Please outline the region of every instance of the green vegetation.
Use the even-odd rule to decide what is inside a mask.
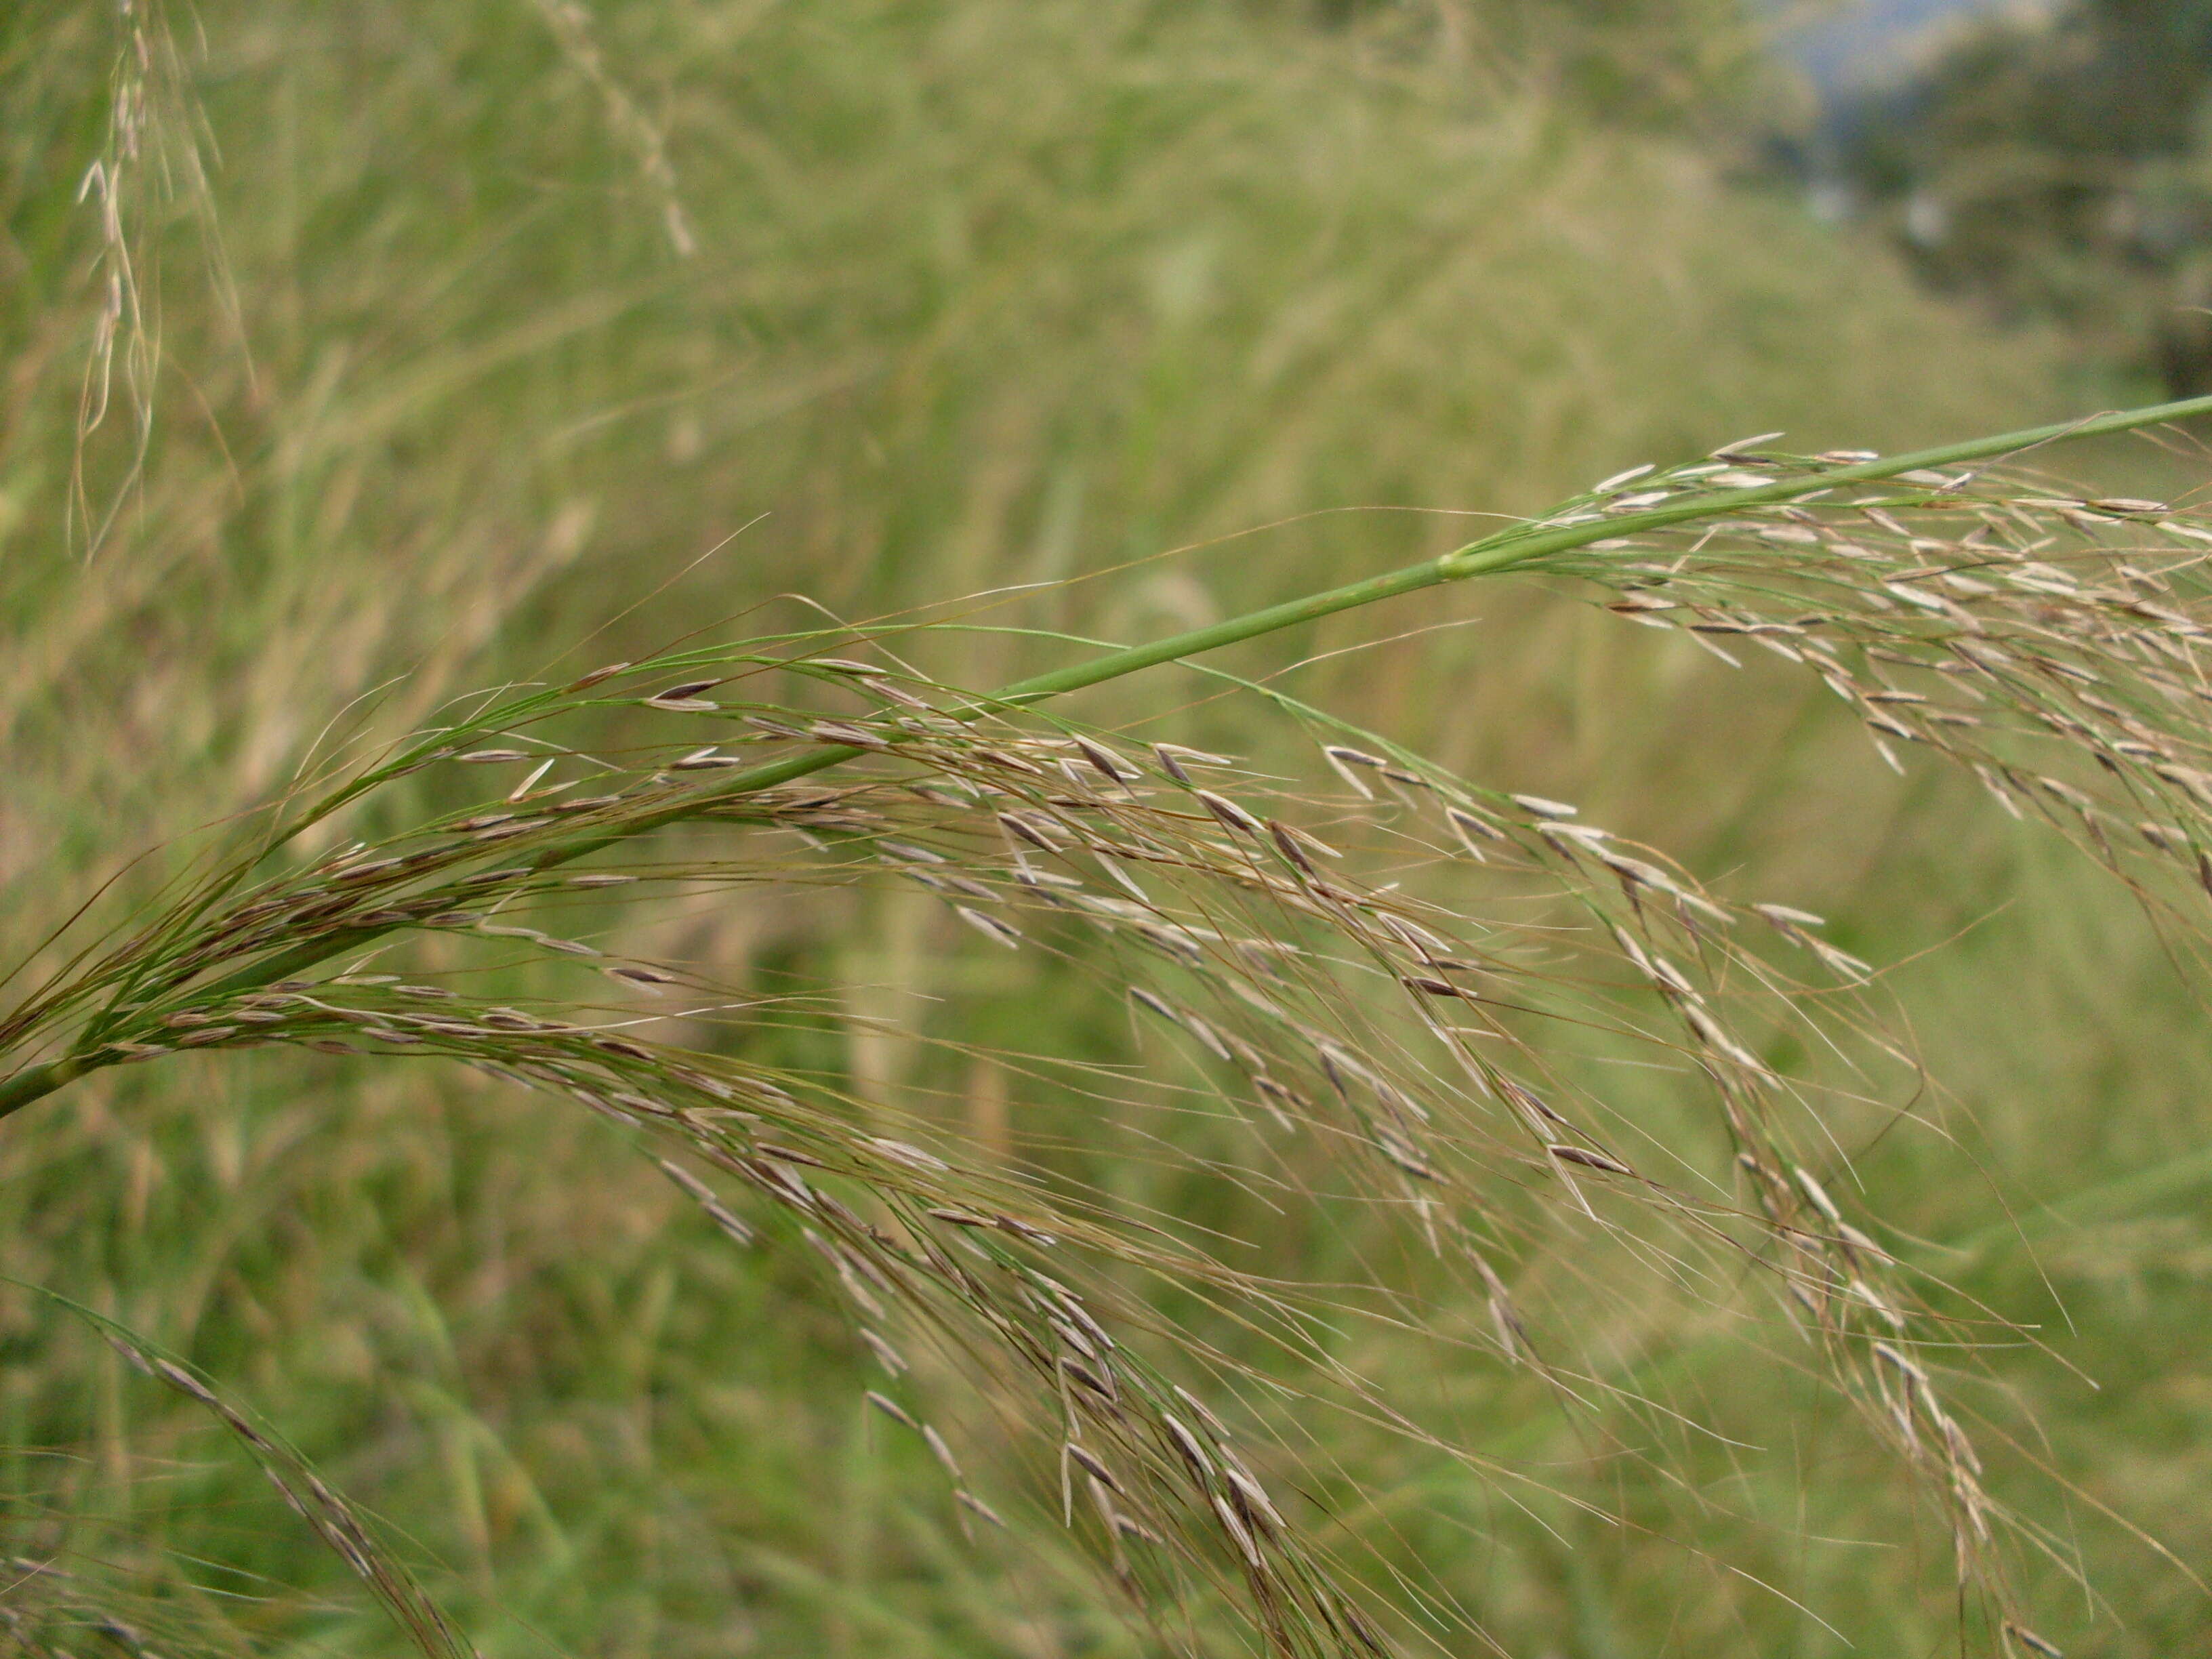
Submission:
[[[102,1063],[0,1125],[9,1621],[30,1650],[442,1651],[1101,1654],[1349,1643],[1340,1593],[1413,1651],[1828,1653],[2001,1647],[2000,1618],[2119,1654],[2172,1652],[2204,1629],[2207,1262],[2194,912],[2197,725],[2160,690],[2201,602],[2188,529],[2012,475],[1885,485],[1893,530],[1834,499],[1773,511],[1843,467],[1827,445],[1900,448],[2059,414],[2046,343],[1989,340],[1863,246],[1722,185],[1698,137],[1751,76],[1741,45],[1697,7],[1359,9],[1133,3],[306,7],[27,10],[0,19],[7,417],[0,444],[11,769],[0,835],[15,955],[10,1064],[77,1047]],[[1712,475],[1647,474],[1605,495],[1719,491],[1731,532],[1622,519],[1547,543],[1530,574],[1305,623],[1015,716],[967,700],[1091,655],[1438,556],[1645,460],[1669,468],[1766,426],[1792,434]],[[1969,611],[1983,645],[2063,667],[1991,682],[1985,734],[1878,690],[1945,688]],[[2188,488],[2179,440],[2143,457],[2069,451],[2114,490]],[[2075,573],[1978,594],[1913,572],[2017,557]],[[1827,678],[1750,643],[1833,610]],[[1952,1534],[1983,1487],[2008,1511],[1959,1594]],[[1649,602],[1660,556],[1710,632],[1629,626]],[[1432,981],[1484,1036],[1440,1077]],[[1058,1452],[1069,1423],[1127,1490],[1107,1494]],[[919,1432],[863,1401],[868,1389],[942,1434],[969,1509]],[[1223,1472],[1225,1436],[1284,1513],[1279,1527]],[[1196,1499],[1169,1417],[1198,1437],[1219,1511]],[[1346,856],[1247,830],[1240,811],[1292,823]],[[1631,970],[1661,945],[1702,1000]],[[1864,721],[1922,738],[1886,767]]]
[[[1956,43],[1928,72],[1851,113],[1844,170],[1929,279],[2008,319],[2063,324],[2083,355],[2161,379],[2177,397],[2212,386],[2212,9],[2199,0],[2074,0],[2021,17],[2002,15]]]

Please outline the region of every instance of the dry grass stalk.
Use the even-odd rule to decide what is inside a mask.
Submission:
[[[188,79],[160,0],[121,0],[112,70],[106,142],[78,181],[76,199],[98,217],[99,244],[92,277],[99,295],[79,393],[66,526],[88,560],[103,545],[142,478],[154,429],[156,372],[162,351],[159,279],[153,247],[155,222],[162,212],[181,203],[202,234],[211,290],[227,319],[235,323],[238,304],[216,233],[196,108],[185,87]],[[111,465],[96,465],[94,449],[119,405],[127,422],[120,460]]]

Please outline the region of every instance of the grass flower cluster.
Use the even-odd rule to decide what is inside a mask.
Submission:
[[[623,1127],[735,1246],[801,1247],[815,1255],[889,1378],[870,1403],[927,1445],[964,1514],[1005,1525],[908,1382],[909,1343],[936,1344],[1003,1392],[1001,1409],[1048,1442],[1064,1525],[1090,1516],[1097,1553],[1142,1611],[1172,1622],[1198,1580],[1241,1598],[1255,1631],[1282,1655],[1391,1651],[1381,1617],[1346,1586],[1327,1504],[1277,1498],[1177,1364],[1261,1378],[1249,1359],[1182,1345],[1109,1269],[1205,1296],[1341,1388],[1336,1404],[1459,1455],[1328,1353],[1338,1317],[1428,1319],[1385,1284],[1305,1285],[1237,1268],[1162,1218],[1143,1223],[1067,1184],[895,1136],[817,1077],[750,1060],[749,1034],[782,1011],[685,966],[636,958],[574,938],[578,912],[758,884],[912,880],[994,946],[1053,952],[1107,976],[1188,1046],[1249,1143],[1231,1170],[1286,1202],[1362,1202],[1382,1210],[1488,1308],[1494,1361],[1533,1369],[1567,1402],[1597,1382],[1515,1291],[1564,1212],[1685,1285],[1750,1268],[1794,1304],[1829,1376],[1947,1518],[1958,1569],[2005,1642],[2048,1654],[2014,1602],[2015,1541],[2063,1570],[2063,1541],[2009,1523],[1948,1381],[1980,1342],[1972,1321],[1936,1310],[1872,1208],[1844,1210],[1825,1180],[1820,1098],[1767,1058],[1778,1021],[1911,1065],[1846,993],[1875,971],[1823,939],[1821,918],[1777,902],[1733,902],[1556,800],[1479,789],[1315,709],[1254,687],[1310,729],[1347,794],[1325,807],[1217,755],[1066,721],[1054,698],[1267,632],[1442,583],[1516,573],[1565,578],[1633,623],[1683,629],[1716,654],[1758,647],[1814,673],[1854,708],[1887,760],[1911,743],[1968,769],[2008,811],[2038,811],[2188,927],[2192,912],[2139,862],[2212,892],[2212,773],[2203,769],[2201,569],[2212,527],[2158,501],[2069,496],[2000,465],[2040,444],[2203,412],[2189,404],[1893,457],[1773,454],[1747,440],[1695,465],[1620,476],[1553,513],[1414,568],[977,695],[933,680],[909,660],[934,625],[765,638],[605,666],[561,687],[511,686],[351,767],[334,757],[182,878],[155,916],[77,945],[68,929],[17,968],[0,1111],[15,1111],[102,1067],[283,1044],[343,1057],[448,1060],[582,1106]],[[430,1654],[463,1649],[338,1498],[191,1374],[120,1339],[142,1364],[219,1413]],[[1706,1089],[1729,1158],[1717,1168],[1655,1139],[1554,1054],[1583,1029],[1640,1045]],[[477,988],[514,955],[544,957],[603,988],[516,1006]],[[1448,904],[1355,873],[1385,847],[1412,864],[1459,866]],[[417,822],[380,810],[402,784],[432,774],[452,807]],[[453,967],[410,971],[422,935],[466,942]],[[1481,1638],[1480,1613],[1447,1596],[1434,1610],[1457,1640]],[[386,823],[305,860],[289,851],[316,830],[341,834]],[[618,748],[592,728],[635,712]]]

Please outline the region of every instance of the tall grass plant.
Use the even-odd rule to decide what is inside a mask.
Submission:
[[[88,922],[139,915],[183,890],[126,981],[204,939],[252,885],[344,891],[354,841],[429,851],[424,830],[511,811],[530,763],[446,760],[309,817],[236,878],[246,887],[166,889],[297,816],[295,777],[337,769],[405,733],[518,722],[595,662],[655,659],[658,676],[601,682],[544,710],[564,745],[649,779],[726,717],[637,702],[742,669],[759,718],[852,721],[852,676],[760,665],[805,654],[905,662],[890,680],[945,708],[1089,652],[1066,638],[1143,639],[1478,540],[1593,477],[1789,424],[1789,454],[1850,440],[1893,447],[1997,422],[2045,397],[2039,365],[2002,356],[1829,233],[1730,193],[1686,141],[1608,131],[1545,76],[1220,8],[425,9],[419,15],[204,11],[173,58],[157,13],[147,52],[105,18],[35,13],[3,23],[18,288],[9,311],[9,896],[27,946],[120,869]],[[868,1268],[787,1231],[750,1253],[693,1194],[628,1151],[643,1132],[480,1073],[397,1062],[430,1044],[510,1066],[515,1030],[359,982],[315,994],[349,1011],[289,1036],[393,1051],[390,1063],[258,1047],[103,1069],[9,1121],[15,1273],[115,1321],[151,1381],[81,1316],[23,1292],[10,1306],[14,1524],[32,1561],[22,1605],[193,1639],[386,1649],[397,1629],[362,1587],[406,1570],[488,1652],[543,1639],[614,1652],[1145,1650],[1266,1630],[1237,1526],[1255,1551],[1255,1501],[1210,1476],[1230,1522],[1143,1487],[1115,1451],[1139,1529],[1213,1528],[1166,1595],[1139,1532],[1072,1531],[1020,1369],[878,1333],[908,1369],[884,1377],[840,1272],[876,1298]],[[1487,1199],[1517,1244],[1486,1270],[1436,1253],[1408,1205],[1431,1153],[1328,1127],[1328,1064],[1289,1115],[1316,1117],[1296,1157],[1262,1146],[1271,1115],[1240,1087],[1249,1002],[1188,1000],[1177,974],[1282,998],[1231,962],[1150,967],[1143,932],[1066,939],[1037,920],[853,857],[874,800],[809,801],[797,776],[759,818],[787,832],[756,854],[743,825],[668,823],[638,856],[660,896],[564,887],[554,921],[486,918],[617,952],[635,979],[483,921],[435,925],[407,945],[402,983],[573,1024],[578,1002],[717,1058],[653,1060],[733,1083],[794,1079],[823,1156],[876,1190],[940,1178],[879,1143],[932,1147],[978,1184],[934,1206],[988,1217],[978,1194],[1100,1253],[1079,1293],[1130,1317],[1139,1370],[1118,1386],[1188,1386],[1286,1513],[1297,1584],[1335,1583],[1401,1638],[1514,1650],[1893,1645],[1959,1627],[1942,1511],[1948,1476],[1920,1480],[1766,1309],[1779,1279],[1748,1255],[1732,1271],[1695,1207],[1650,1209],[1603,1196],[1620,1177],[1541,1152]],[[1218,665],[1352,719],[1445,771],[1582,808],[1575,821],[1507,805],[1533,869],[1505,882],[1514,949],[1553,1006],[1575,1006],[1572,936],[1544,933],[1564,848],[1542,822],[1589,822],[1667,848],[1733,902],[1809,904],[1837,916],[1831,946],[1897,984],[1938,1096],[1909,1066],[1886,1093],[1751,1017],[1765,1062],[1831,1088],[1823,1191],[1973,1333],[1976,1410],[2023,1437],[1986,1480],[2066,1547],[2142,1651],[2186,1637],[2203,1605],[2187,1573],[2114,1528],[2100,1503],[2191,1559],[2186,1333],[2201,1328],[2185,1091],[2195,1007],[2121,895],[1905,750],[1901,777],[1829,690],[1778,659],[1735,668],[1529,585],[1448,609],[1321,621]],[[1221,681],[1129,680],[1066,710],[1169,795],[1125,807],[1166,872],[1120,866],[1155,902],[1248,908],[1296,858],[1234,816],[1357,835],[1375,883],[1396,877],[1408,902],[1465,904],[1449,818],[1407,842],[1354,789],[1389,797],[1361,762],[1339,783],[1296,720]],[[1557,1063],[1668,1156],[1711,1173],[1726,1162],[1695,1083],[1663,1072],[1626,1030],[1590,1036]],[[262,1484],[251,1438],[279,1426],[333,1487],[382,1516],[366,1580]],[[901,801],[954,874],[1019,901],[1012,869],[1059,869],[1018,831],[951,802]],[[2067,1628],[2048,1564],[1975,1601],[1972,1639]],[[1064,728],[1029,725],[985,746],[1113,796]],[[1364,1036],[1403,1017],[1353,961],[1309,984]],[[86,433],[85,369],[122,251],[107,419]],[[2003,1346],[2023,1324],[2111,1382],[2103,1401]],[[1002,1538],[869,1389],[944,1437]],[[1196,772],[1186,789],[1150,743],[1224,751],[1260,775]],[[971,789],[1030,788],[1018,766],[932,752]],[[1179,1637],[1152,1633],[1111,1583],[1115,1550]],[[111,157],[114,234],[76,196],[88,157]],[[1991,1029],[1990,984],[2044,1013],[2035,1030]],[[991,1281],[998,1316],[1076,1323]],[[1560,1171],[1600,1190],[1589,1218],[1553,1206]],[[1366,1285],[1319,1318],[1287,1285]],[[2057,1291],[2082,1334],[2062,1340],[2041,1299]]]

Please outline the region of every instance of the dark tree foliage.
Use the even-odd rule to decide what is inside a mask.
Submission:
[[[1845,116],[1842,145],[1845,176],[1877,213],[1887,219],[1931,281],[1985,299],[2010,318],[2052,319],[2076,331],[2096,356],[2156,369],[2179,396],[2212,388],[2212,0],[2075,0],[2043,24],[1993,26],[1961,42],[1926,76],[1903,91],[1869,100]]]

